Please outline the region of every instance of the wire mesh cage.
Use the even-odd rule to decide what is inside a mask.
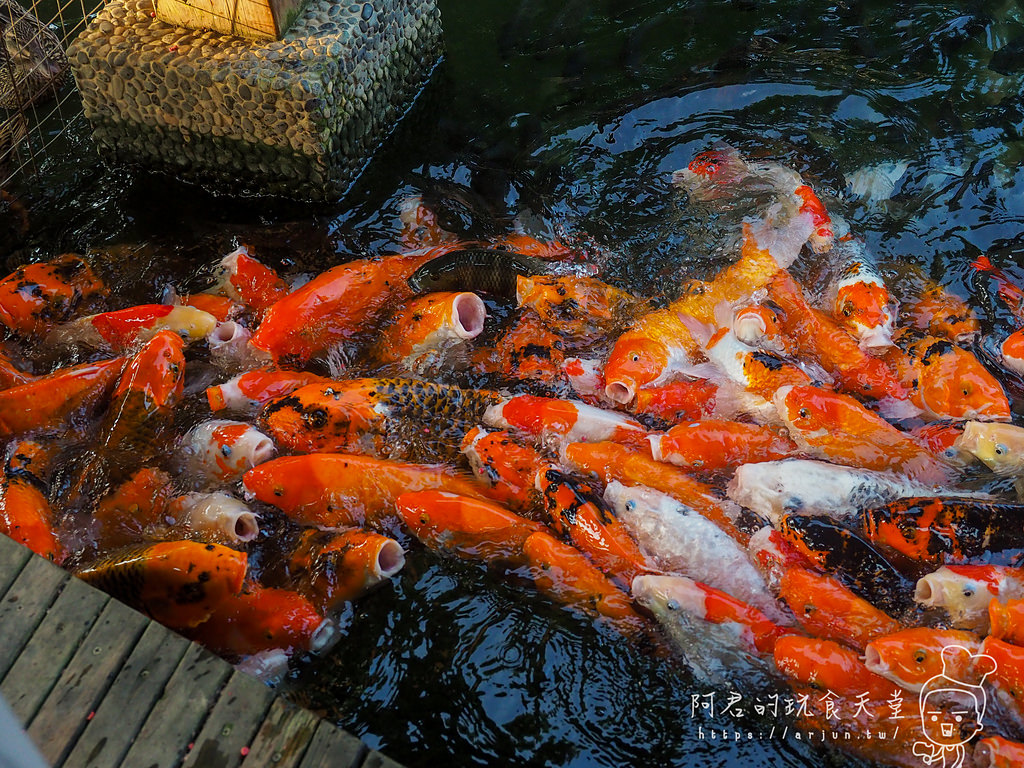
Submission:
[[[75,120],[81,120],[82,107],[70,75],[65,49],[68,43],[81,31],[88,19],[102,7],[104,0],[34,0],[22,6],[17,0],[0,0],[0,192],[20,173],[35,173],[50,148]]]

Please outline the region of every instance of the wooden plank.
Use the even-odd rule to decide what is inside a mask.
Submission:
[[[31,557],[32,553],[28,548],[15,542],[5,535],[0,535],[0,598],[4,595]]]
[[[395,761],[383,754],[372,749],[367,755],[362,764],[361,768],[404,768],[401,764]]]
[[[107,691],[147,625],[147,618],[116,600],[110,600],[68,664],[60,678],[32,721],[27,732],[39,746],[43,755],[51,765],[61,763],[89,721],[90,716]]]
[[[2,628],[3,640],[0,644],[0,680],[4,677],[39,624],[64,583],[71,578],[67,573],[40,557],[32,557],[11,585],[0,604],[0,628]]]
[[[242,768],[287,768],[298,766],[318,724],[318,718],[307,710],[301,709],[278,696],[274,701],[242,764]]]
[[[24,723],[30,723],[86,634],[94,624],[110,598],[75,578],[70,578],[35,630],[32,637],[0,683],[0,689],[17,717]]]
[[[300,768],[321,768],[326,765],[335,768],[357,768],[367,753],[367,747],[360,739],[326,721],[321,721],[300,764]]]
[[[127,766],[145,766],[149,768],[168,768],[179,765],[188,750],[195,735],[200,729],[212,704],[232,669],[230,665],[197,644],[191,644],[167,684],[163,695],[158,699],[125,757],[123,764]]]
[[[209,29],[227,34],[233,34],[256,40],[281,39],[294,20],[299,15],[308,0],[155,0],[155,11],[157,18],[166,23],[191,29]]]
[[[128,765],[123,759],[157,700],[163,693],[168,680],[179,666],[190,644],[186,639],[167,630],[156,622],[150,622],[77,742],[74,749],[66,759],[62,768],[106,768],[110,766]]]
[[[183,763],[183,768],[203,768],[208,765],[220,768],[235,768],[241,764],[249,749],[250,744],[270,706],[275,694],[270,688],[251,676],[234,671],[222,691],[194,745]]]

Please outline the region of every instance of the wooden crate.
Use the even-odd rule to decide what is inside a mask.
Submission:
[[[280,39],[305,7],[307,0],[155,0],[155,10],[157,18],[166,23],[191,29],[208,29],[223,33],[237,35],[256,40]]]

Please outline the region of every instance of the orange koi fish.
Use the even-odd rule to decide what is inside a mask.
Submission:
[[[1024,673],[1024,647],[1017,646],[989,636],[981,643],[982,659],[987,659],[987,664],[975,664],[974,676],[982,676],[985,672],[989,673],[988,683],[995,691],[999,699],[1019,721],[1024,715]]]
[[[982,592],[978,593],[991,598],[988,602],[988,620],[989,634],[993,637],[1018,646],[1024,646],[1024,598],[1001,600],[999,596],[988,595]]]
[[[342,603],[356,600],[395,575],[404,567],[405,554],[400,544],[387,536],[355,529],[336,531],[322,531],[308,528],[301,536],[288,561],[289,575],[298,580],[297,589],[308,598],[318,610],[330,612],[340,608]]]
[[[1019,322],[1024,323],[1024,290],[1004,271],[994,266],[989,258],[983,254],[969,265],[976,270],[990,274],[998,282],[997,294]]]
[[[331,382],[329,378],[306,372],[281,369],[274,366],[265,366],[242,373],[226,382],[207,388],[206,395],[211,411],[228,409],[246,412],[250,412],[267,402],[276,398],[281,397],[309,384]]]
[[[310,602],[294,591],[249,585],[245,590],[228,596],[216,606],[207,620],[188,632],[189,637],[221,655],[242,656],[273,649],[283,649],[287,651],[320,651],[333,637],[335,629],[332,623],[322,617]]]
[[[914,596],[916,601],[926,607],[944,609],[948,614],[954,627],[986,633],[989,629],[990,616],[1001,611],[1002,604],[1014,599],[1024,598],[1024,569],[992,565],[965,565],[961,566],[944,566],[918,580]],[[994,625],[991,632],[996,633]]]
[[[929,335],[944,338],[957,343],[970,343],[980,333],[980,323],[974,311],[960,298],[948,292],[941,286],[929,281],[917,300],[908,304],[901,313],[901,317],[908,322],[910,327]]]
[[[224,420],[210,420],[197,425],[184,436],[180,452],[192,470],[214,482],[228,483],[240,480],[245,471],[273,457],[275,448],[271,439],[250,425],[243,422]]]
[[[230,298],[209,293],[196,293],[178,297],[178,303],[207,313],[214,317],[218,322],[226,322],[239,314],[242,309],[241,305],[237,304]]]
[[[223,257],[217,269],[217,284],[215,289],[232,300],[248,307],[260,316],[275,303],[285,297],[290,291],[288,284],[278,276],[276,272],[260,262],[250,254],[248,248],[244,245]]]
[[[537,472],[536,485],[543,497],[544,508],[552,526],[559,534],[567,535],[577,549],[583,552],[606,575],[628,586],[636,576],[655,570],[649,562],[625,527],[619,522],[596,490],[585,484],[573,481],[562,472],[550,467]]]
[[[1024,376],[1024,328],[1021,328],[1008,336],[999,346],[1000,359],[1004,367],[1008,370],[1020,376]]]
[[[563,463],[576,471],[594,476],[604,483],[616,480],[626,485],[643,485],[671,496],[710,520],[739,543],[745,545],[749,537],[738,530],[731,518],[727,515],[722,501],[715,494],[711,487],[692,478],[680,470],[662,463],[620,444],[612,442],[572,443],[565,446],[562,452]]]
[[[862,240],[850,238],[837,243],[836,248],[842,265],[827,292],[832,298],[832,312],[835,320],[859,341],[860,346],[866,349],[876,349],[891,346],[895,312],[895,304],[881,275],[872,263]]]
[[[243,502],[231,495],[221,492],[207,493],[188,493],[172,499],[167,506],[165,519],[170,527],[187,535],[196,534],[201,540],[240,545],[255,540],[260,533],[256,515]]]
[[[529,511],[539,506],[540,496],[535,486],[535,479],[540,468],[547,462],[532,447],[516,442],[507,431],[487,432],[478,426],[466,434],[462,444],[462,451],[466,456],[478,480],[489,485],[491,489],[490,495],[498,501],[520,512]]]
[[[0,350],[0,390],[18,386],[29,383],[38,379],[35,375],[21,370]]]
[[[787,335],[792,338],[800,353],[818,360],[824,369],[835,377],[841,388],[848,392],[879,399],[889,397],[905,400],[908,393],[892,371],[879,359],[871,356],[860,347],[857,340],[828,316],[810,306],[799,285],[788,272],[779,271],[768,284],[769,296],[782,310],[782,326]]]
[[[644,302],[630,294],[595,278],[587,277],[540,275],[529,276],[518,275],[516,297],[518,306],[532,310],[550,330],[561,336],[574,340],[584,348],[591,346],[595,340],[617,331],[643,306]]]
[[[543,437],[554,435],[570,441],[610,441],[641,445],[648,432],[639,422],[622,414],[588,405],[580,401],[563,400],[527,395],[516,395],[488,407],[483,416],[483,424],[499,429],[515,429],[532,436]]]
[[[964,441],[962,436],[967,425],[943,423],[928,423],[910,430],[909,434],[934,455],[941,457],[946,461],[957,466],[969,463],[969,453],[963,445]],[[977,424],[980,422],[968,422],[968,424]]]
[[[54,533],[53,513],[46,495],[45,474],[48,467],[50,450],[35,441],[26,440],[14,444],[10,450],[0,485],[0,532],[27,547],[37,554],[51,560],[59,562],[63,557],[63,548]]]
[[[895,633],[901,629],[901,624],[851,591],[838,580],[826,574],[820,574],[805,568],[792,567],[786,569],[782,575],[779,586],[779,595],[789,606],[804,628],[814,636],[846,643],[861,651],[874,638]]]
[[[492,240],[493,245],[497,248],[548,261],[554,261],[565,260],[573,255],[569,247],[556,240],[544,242],[524,233],[510,233]]]
[[[113,448],[145,455],[155,455],[158,435],[170,420],[174,407],[182,398],[185,372],[184,343],[180,335],[168,330],[163,330],[154,335],[128,362],[113,392],[111,405],[102,424],[101,444]]]
[[[736,337],[740,342],[748,346],[792,357],[796,352],[795,344],[782,332],[780,319],[777,312],[763,304],[746,304],[734,310],[731,326]]]
[[[534,313],[528,312],[521,315],[513,327],[506,332],[491,349],[480,349],[473,357],[474,369],[482,373],[497,373],[516,380],[535,381],[552,386],[566,381],[563,369],[565,365],[564,344],[562,338],[551,332]]]
[[[859,697],[866,693],[869,699],[881,700],[890,698],[899,688],[887,679],[870,671],[855,652],[831,640],[805,637],[791,634],[777,639],[774,649],[775,666],[786,678],[800,685],[808,685],[819,691],[829,691],[838,696]]]
[[[451,552],[460,556],[491,563],[524,563],[523,546],[527,538],[534,533],[547,530],[545,526],[515,514],[493,502],[435,490],[428,490],[402,494],[396,499],[396,507],[403,521],[421,543],[435,550]]]
[[[530,567],[530,573],[538,590],[555,600],[573,607],[589,615],[603,617],[624,635],[635,635],[646,630],[646,622],[634,609],[628,596],[607,578],[579,551],[544,532],[535,532],[526,539],[522,547]]]
[[[890,547],[917,562],[935,564],[962,563],[971,558],[1024,547],[1024,533],[1020,527],[1024,515],[1024,505],[949,498],[919,497],[900,499],[863,512],[861,519],[862,527],[872,542]]]
[[[976,741],[973,755],[974,763],[979,768],[1016,768],[1024,764],[1024,744],[1011,741],[1000,736],[993,735]]]
[[[19,268],[0,281],[0,324],[19,335],[29,337],[45,333],[54,325],[68,320],[83,302],[91,298],[106,296],[108,289],[82,258],[73,254],[65,254],[50,261],[31,264]]]
[[[771,526],[764,526],[750,536],[747,546],[747,551],[751,560],[762,574],[768,586],[777,594],[783,576],[789,568],[809,569],[814,567],[814,562],[788,541],[782,533]]]
[[[982,649],[982,645],[978,636],[972,633],[958,630],[945,630],[926,627],[914,627],[875,639],[866,646],[864,653],[865,665],[870,671],[883,677],[910,691],[919,692],[927,681],[940,674],[969,684],[980,679],[980,672],[971,657]]]
[[[192,541],[169,541],[117,550],[74,572],[82,579],[173,629],[190,628],[207,621],[220,604],[241,590],[247,566],[247,554],[223,546]]]
[[[385,455],[395,458],[407,458],[419,451],[429,458],[455,459],[464,434],[484,417],[487,408],[500,400],[496,393],[408,379],[363,378],[308,385],[266,404],[260,415],[260,424],[279,446],[298,451],[344,451]]]
[[[698,420],[715,413],[718,385],[704,379],[680,379],[667,384],[638,390],[630,406],[634,414],[653,416],[671,423],[676,423],[682,420]]]
[[[161,331],[168,330],[178,334],[189,342],[204,338],[214,331],[218,321],[213,315],[190,306],[162,304],[147,304],[85,317],[60,327],[50,336],[53,343],[80,342],[95,347],[122,352],[138,343],[147,341]]]
[[[172,478],[164,471],[153,468],[144,468],[137,471],[127,480],[99,501],[92,515],[97,546],[102,551],[117,549],[143,540],[148,531],[162,524],[170,501],[173,495]]]
[[[52,430],[60,428],[77,413],[94,411],[106,399],[126,362],[123,357],[95,363],[88,363],[60,370],[27,383],[0,391],[0,437],[8,437],[36,430]]]
[[[692,469],[707,471],[723,469],[746,463],[779,459],[792,455],[797,451],[796,445],[777,430],[769,427],[724,420],[709,419],[701,421],[679,424],[663,434],[648,435],[648,439],[654,460]]]
[[[406,300],[412,294],[406,281],[419,265],[430,259],[434,254],[429,252],[412,255],[390,256],[380,260],[362,259],[339,265],[320,274],[308,283],[271,304],[251,340],[252,345],[271,354],[275,362],[302,364],[353,338],[358,333],[372,328],[385,308],[392,303]]]
[[[811,386],[781,387],[775,395],[775,405],[793,440],[808,455],[843,465],[878,470],[892,470],[924,483],[942,484],[948,480],[951,468],[928,451],[908,434],[897,429],[850,396]]]
[[[645,604],[645,597],[658,592],[668,595],[674,603],[671,607],[695,618],[716,624],[728,626],[742,643],[746,650],[771,653],[778,639],[792,631],[775,624],[757,609],[721,591],[680,575],[642,575],[634,580],[632,590],[640,603]]]
[[[384,322],[377,338],[370,350],[371,356],[380,364],[397,363],[408,370],[417,370],[440,362],[444,353],[478,336],[483,330],[487,312],[482,298],[471,292],[441,292],[423,295],[411,300]]]
[[[299,524],[332,527],[357,526],[378,521],[394,508],[395,499],[403,493],[429,489],[437,489],[482,499],[486,488],[444,467],[413,464],[342,453],[321,453],[304,455],[280,457],[264,463],[248,471],[243,478],[243,486],[248,496],[277,507]]]

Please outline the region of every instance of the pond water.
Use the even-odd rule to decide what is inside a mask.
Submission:
[[[713,272],[726,218],[692,210],[670,188],[670,173],[717,140],[795,168],[868,244],[885,268],[912,262],[974,305],[988,328],[1008,329],[1009,317],[968,264],[981,253],[1024,276],[1024,18],[1016,2],[928,3],[856,2],[693,2],[578,0],[441,0],[446,56],[417,105],[347,196],[336,206],[217,196],[165,177],[101,166],[81,126],[71,131],[31,185],[16,190],[29,207],[33,231],[21,242],[0,244],[8,267],[63,251],[94,252],[119,269],[125,299],[153,302],[168,281],[185,291],[203,286],[205,268],[243,239],[267,262],[289,275],[397,248],[399,202],[419,193],[438,210],[445,227],[472,238],[521,227],[541,238],[557,237],[585,253],[607,280],[645,295],[672,298],[685,278]],[[443,561],[411,543],[407,566],[395,582],[361,601],[345,620],[345,638],[326,658],[302,660],[289,683],[300,698],[405,764],[592,766],[816,766],[852,764],[828,746],[771,732],[773,719],[750,711],[738,718],[719,712],[729,692],[701,689],[671,660],[648,657],[606,631],[521,587],[465,564]],[[884,201],[853,194],[846,182],[857,170],[889,164],[896,186]],[[693,707],[694,696],[717,695],[715,714]]]

